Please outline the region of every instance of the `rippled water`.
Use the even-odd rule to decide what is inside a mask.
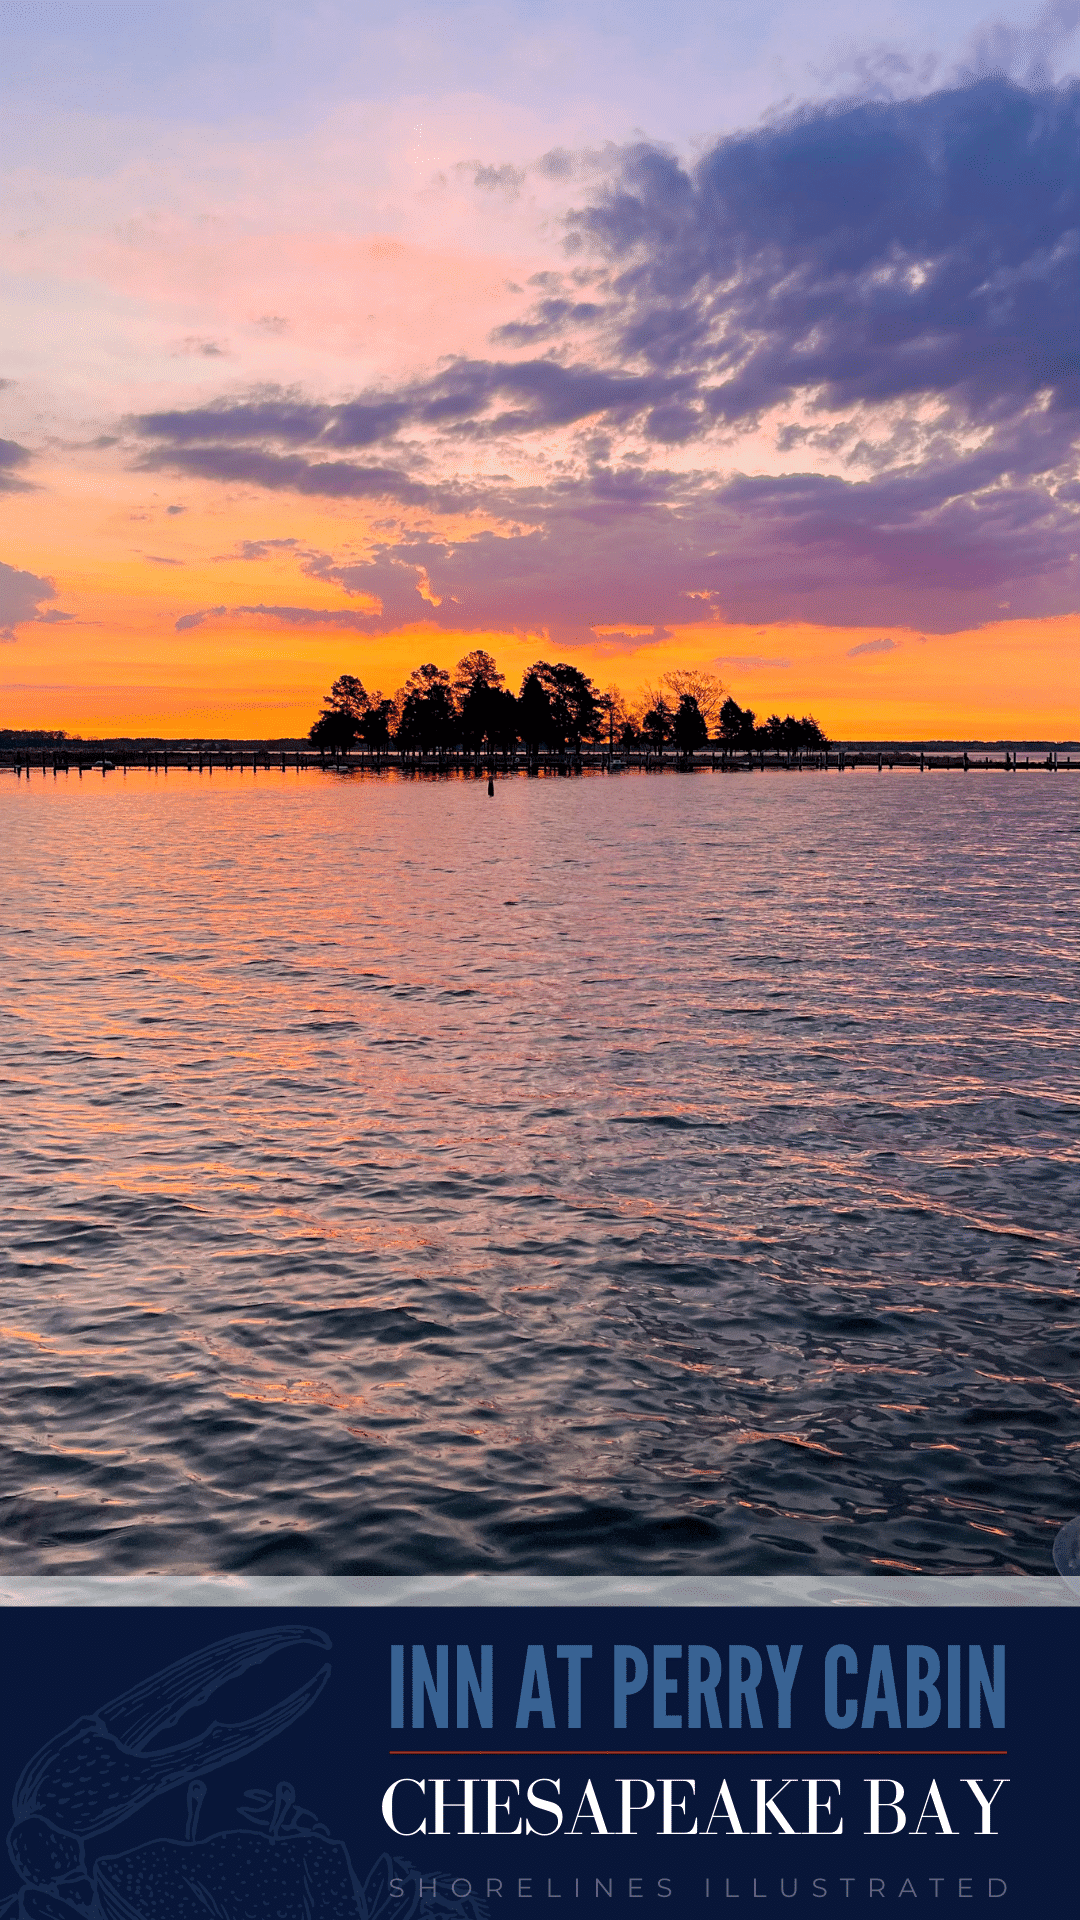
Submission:
[[[1079,1505],[1076,1195],[1080,1100],[1077,922],[1080,780],[1042,775],[629,776],[484,782],[174,772],[1,781],[5,892],[2,932],[3,1410],[0,1541],[8,1570],[415,1571],[453,1568],[745,1572],[1018,1569],[1050,1573],[1053,1532]]]

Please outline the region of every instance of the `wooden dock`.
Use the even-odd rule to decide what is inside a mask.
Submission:
[[[622,753],[591,745],[578,751],[529,753],[523,748],[492,754],[453,749],[437,752],[361,749],[337,756],[311,749],[238,744],[197,746],[173,744],[145,748],[75,742],[58,749],[10,748],[0,751],[0,768],[21,777],[98,776],[137,770],[166,775],[171,771],[203,774],[317,772],[341,775],[394,773],[417,777],[571,776],[585,774],[714,772],[732,774],[877,771],[1049,772],[1080,771],[1080,749],[1054,747],[1033,751],[1004,747],[994,751],[832,747],[827,751],[788,753],[709,746],[689,755],[640,751]]]

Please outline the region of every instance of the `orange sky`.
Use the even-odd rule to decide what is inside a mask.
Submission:
[[[3,725],[61,727],[72,734],[273,737],[306,734],[334,677],[356,672],[368,688],[392,693],[422,659],[450,668],[471,645],[489,648],[514,690],[531,661],[555,654],[544,631],[448,633],[423,620],[381,637],[314,624],[297,629],[265,616],[211,616],[193,631],[174,631],[185,608],[253,603],[250,565],[221,557],[222,546],[299,526],[296,503],[206,493],[199,506],[170,519],[164,510],[176,488],[115,478],[107,491],[75,494],[56,477],[48,516],[34,493],[12,498],[4,516],[25,567],[45,574],[60,542],[70,556],[58,578],[58,606],[92,610],[69,623],[25,626],[3,655]],[[1080,625],[1065,616],[1040,620],[1008,620],[942,636],[877,625],[864,629],[781,624],[685,626],[658,643],[647,631],[634,648],[590,634],[566,653],[602,687],[616,682],[630,698],[671,666],[703,666],[719,674],[741,704],[759,713],[814,713],[831,738],[1080,738]],[[290,602],[292,562],[286,558],[260,569],[258,594],[269,604]],[[312,544],[334,537],[356,514],[346,505],[313,515],[305,502]],[[356,598],[307,582],[303,601],[332,612],[355,610]]]

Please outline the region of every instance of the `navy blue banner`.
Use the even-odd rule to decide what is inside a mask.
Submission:
[[[29,1609],[8,1611],[4,1763],[13,1810],[0,1920],[405,1920],[418,1916],[719,1915],[901,1911],[1026,1915],[1075,1902],[1077,1632],[1072,1610],[973,1608],[370,1608],[230,1609]]]

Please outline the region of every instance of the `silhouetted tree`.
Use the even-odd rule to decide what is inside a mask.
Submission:
[[[504,686],[504,679],[491,655],[482,649],[475,649],[459,661],[455,674],[454,689],[457,696],[461,736],[467,748],[475,750],[486,740],[492,748],[512,745],[517,736],[517,703]]]
[[[694,700],[705,722],[708,736],[719,728],[726,690],[723,682],[718,676],[703,669],[672,669],[660,675],[660,684],[665,693],[680,701],[686,695]]]
[[[396,739],[398,745],[407,750],[431,751],[444,749],[452,744],[457,734],[458,726],[449,674],[432,663],[425,663],[410,674],[401,695]]]
[[[501,687],[504,683],[504,676],[499,671],[492,655],[483,649],[474,649],[464,656],[457,664],[452,685],[459,704],[463,704],[469,693],[478,687]]]
[[[827,739],[816,721],[810,715],[798,720],[790,714],[782,719],[774,713],[756,732],[756,743],[770,750],[780,752],[793,752],[824,749],[827,745]]]
[[[654,752],[673,742],[684,756],[705,745],[714,730],[727,745],[783,752],[823,750],[829,744],[815,717],[771,714],[762,726],[725,691],[718,677],[699,668],[673,669],[661,675],[659,689],[646,683],[631,712],[619,687],[611,683],[602,694],[581,670],[565,662],[537,661],[527,670],[517,699],[508,689],[492,655],[479,647],[459,659],[453,678],[430,661],[416,668],[392,701],[377,691],[370,696],[357,676],[343,673],[334,681],[308,737],[315,746],[335,754],[349,751],[359,738],[376,751],[394,739],[404,751],[442,751],[461,741],[472,750],[508,748],[520,739],[533,755],[541,744],[576,752],[583,742],[602,738],[628,752],[643,742]]]
[[[335,679],[324,705],[330,710],[345,714],[359,722],[368,708],[369,699],[363,684],[356,675],[344,674]]]
[[[56,748],[70,739],[76,741],[82,740],[82,735],[71,736],[64,730],[0,728],[0,746],[7,748]]]
[[[378,690],[370,699],[367,710],[359,724],[359,736],[367,746],[375,750],[386,747],[390,741],[392,719],[394,715],[394,702],[382,696]]]
[[[536,667],[525,674],[517,702],[517,719],[519,735],[529,751],[535,755],[541,744],[554,741],[554,726],[550,701],[547,690]]]
[[[640,731],[650,750],[660,752],[672,737],[674,728],[674,717],[671,710],[661,696],[657,696],[644,712],[640,725]]]
[[[349,752],[355,743],[358,731],[356,722],[347,714],[339,711],[329,710],[320,715],[309,731],[309,740],[318,750],[336,755]]]
[[[597,699],[602,729],[607,735],[609,748],[613,748],[617,739],[621,739],[622,732],[630,716],[626,700],[620,688],[612,682]]]
[[[673,729],[674,744],[680,754],[689,754],[708,743],[708,727],[695,697],[689,693],[683,693],[680,698],[679,706],[674,718]]]
[[[596,739],[602,730],[603,718],[597,690],[589,678],[578,669],[566,663],[558,663],[549,670],[552,684],[550,694],[553,715],[561,742],[576,748],[584,741]]]
[[[523,681],[518,703],[520,735],[532,746],[546,740],[552,746],[578,748],[583,740],[593,740],[601,734],[604,718],[599,694],[590,679],[570,664],[538,661],[529,669]]]
[[[309,740],[321,750],[335,753],[348,752],[355,742],[370,704],[362,682],[355,675],[339,675],[324,699],[324,710],[309,731]]]
[[[741,708],[732,696],[723,702],[720,712],[720,735],[725,744],[748,746],[752,743],[754,738],[755,716],[753,710]]]
[[[501,750],[508,750],[516,745],[519,735],[518,701],[507,688],[491,688],[487,692],[485,716],[486,737],[492,747]]]
[[[798,743],[799,749],[805,751],[824,751],[829,746],[828,737],[812,715],[805,715],[798,723],[803,737]]]

